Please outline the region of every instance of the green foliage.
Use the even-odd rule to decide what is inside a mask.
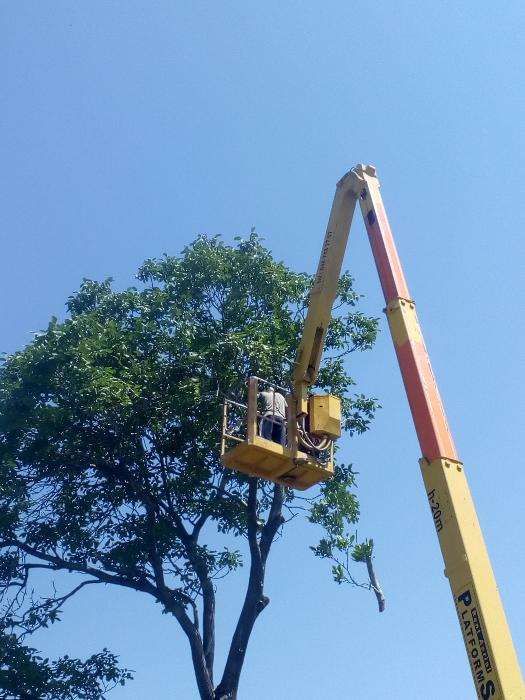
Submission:
[[[324,486],[319,498],[315,499],[311,507],[309,517],[310,522],[320,525],[324,530],[325,534],[317,545],[310,548],[317,557],[335,562],[332,566],[332,577],[337,584],[348,583],[368,588],[370,584],[358,584],[351,571],[350,561],[366,563],[367,556],[371,557],[373,549],[373,540],[366,540],[361,543],[357,542],[357,536],[349,530],[358,522],[359,514],[359,504],[356,496],[351,490],[355,485],[355,474],[351,466],[341,465],[336,466],[334,478]]]
[[[352,555],[353,560],[357,562],[366,562],[367,560],[372,558],[373,550],[373,539],[368,539],[361,543],[355,546]]]
[[[15,586],[27,587],[34,562],[40,562],[51,574],[60,569],[149,593],[180,621],[180,607],[192,615],[203,594],[203,588],[242,565],[242,555],[232,544],[231,536],[247,536],[248,479],[236,473],[225,474],[219,462],[221,403],[225,396],[244,398],[246,376],[255,374],[281,385],[289,384],[291,368],[301,331],[311,279],[277,262],[254,232],[231,247],[217,238],[199,237],[178,256],[147,260],[138,271],[138,286],[116,292],[109,281],[85,280],[67,304],[69,314],[64,321],[55,320],[25,348],[4,359],[0,375],[0,572],[7,601]],[[359,300],[350,274],[341,278],[335,316],[328,334],[318,386],[343,397],[344,429],[351,435],[367,430],[377,405],[375,399],[352,393],[354,383],[344,364],[349,353],[371,349],[377,333],[377,321],[356,310]],[[309,520],[325,531],[314,553],[324,559],[355,546],[346,526],[356,524],[359,513],[352,468],[339,464],[334,479],[321,487],[306,504]],[[270,485],[258,483],[257,517],[263,522],[273,501]],[[291,515],[304,510],[305,503],[289,490],[284,506]],[[200,541],[213,531],[217,532],[207,544]],[[226,537],[224,546],[217,546],[218,537]]]
[[[41,700],[97,700],[117,685],[122,685],[133,677],[129,671],[118,669],[117,658],[106,649],[99,653],[93,655],[84,661],[70,658],[66,655],[55,661],[51,661],[38,655],[35,649],[22,644],[16,635],[0,629],[0,699],[7,700],[22,698],[37,698]]]

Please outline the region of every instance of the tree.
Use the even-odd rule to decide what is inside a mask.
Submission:
[[[62,323],[56,319],[25,348],[4,359],[0,380],[0,559],[5,605],[4,626],[29,632],[56,619],[66,600],[86,586],[103,583],[126,587],[151,597],[178,622],[188,640],[200,697],[206,700],[235,698],[249,639],[256,619],[269,603],[263,590],[270,547],[289,519],[301,514],[324,530],[321,540],[311,548],[316,556],[330,560],[335,581],[355,583],[351,560],[366,561],[372,576],[372,541],[357,543],[352,529],[360,515],[352,466],[338,463],[334,478],[304,498],[289,489],[221,468],[219,458],[221,404],[224,396],[243,397],[247,377],[253,373],[282,385],[290,382],[291,359],[298,345],[311,278],[275,261],[254,232],[231,247],[217,238],[199,237],[178,256],[146,261],[138,272],[139,287],[114,292],[111,283],[86,280],[67,303],[68,317]],[[354,383],[346,369],[345,358],[354,351],[372,348],[378,323],[357,310],[359,298],[349,274],[342,275],[335,315],[329,330],[318,386],[343,397],[344,429],[351,435],[367,430],[377,405],[376,399],[352,393]],[[222,676],[217,685],[214,673],[215,594],[219,579],[242,565],[242,555],[232,544],[236,536],[246,537],[249,545],[249,573],[244,597]],[[49,573],[67,572],[76,579],[73,591],[28,601],[23,596],[35,569]],[[211,527],[225,538],[223,548],[214,548],[205,542]],[[376,578],[367,583],[383,605]]]

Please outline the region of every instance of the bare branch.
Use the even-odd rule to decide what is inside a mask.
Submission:
[[[379,612],[384,612],[386,605],[386,600],[376,575],[373,565],[371,556],[367,556],[365,560],[367,568],[370,581],[370,585],[375,594],[377,599]]]
[[[222,474],[218,485],[211,484],[209,488],[216,490],[219,495],[219,497],[215,496],[210,498],[203,508],[203,511],[195,524],[191,537],[196,541],[204,525],[210,516],[211,510],[211,506],[224,495],[234,500],[236,500],[244,507],[246,507],[246,503],[234,495],[225,491],[225,487],[231,475],[225,469]]]

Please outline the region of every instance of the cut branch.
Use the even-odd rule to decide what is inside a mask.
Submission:
[[[369,577],[371,587],[375,593],[378,604],[379,612],[384,612],[386,605],[386,600],[376,575],[373,565],[371,556],[366,556],[366,559],[365,559]]]

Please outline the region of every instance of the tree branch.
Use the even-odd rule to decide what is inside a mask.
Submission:
[[[210,508],[220,497],[215,496],[210,498],[203,508],[203,512],[198,519],[191,534],[192,537],[196,542],[202,528],[210,516],[211,512]],[[210,485],[210,488],[215,489],[218,494],[225,494],[232,498],[236,498],[233,495],[229,494],[225,491],[225,487],[230,476],[230,474],[224,469],[218,485]],[[245,506],[244,502],[242,506]]]
[[[47,620],[53,613],[57,613],[62,605],[87,585],[100,583],[99,579],[92,579],[87,581],[83,581],[68,593],[57,598],[46,598],[41,602],[32,605],[18,617],[16,619],[16,626],[24,631],[17,637],[21,640],[27,635],[46,625]],[[38,616],[39,612],[44,613],[44,618],[39,620]]]
[[[260,569],[262,569],[262,562],[261,553],[257,537],[258,529],[257,506],[257,492],[258,482],[257,478],[250,477],[249,481],[249,485],[247,509],[247,534],[252,561],[252,565],[256,565]]]
[[[94,567],[67,560],[59,556],[47,554],[19,540],[5,540],[0,543],[0,547],[9,546],[16,547],[36,558],[51,563],[58,570],[66,570],[73,572],[84,574],[91,575],[106,583],[110,583],[145,592],[157,597],[155,587],[144,578],[140,580],[128,580],[123,576],[116,574],[110,574]]]
[[[18,548],[34,557],[52,563],[57,570],[64,570],[93,576],[101,582],[114,584],[148,593],[166,605],[167,609],[173,614],[181,626],[189,641],[197,683],[202,700],[213,700],[213,684],[207,669],[202,640],[198,630],[186,612],[184,605],[171,596],[167,600],[158,589],[146,580],[129,580],[122,576],[105,572],[93,567],[69,561],[60,557],[44,553],[24,542],[16,540],[5,540],[0,542],[0,547],[9,546]]]
[[[376,575],[373,565],[371,556],[366,556],[366,559],[365,559],[369,577],[371,587],[375,593],[378,604],[379,612],[383,612],[386,607],[386,600]]]
[[[279,528],[285,520],[282,514],[282,509],[284,501],[284,496],[285,492],[284,488],[278,484],[274,484],[273,497],[269,515],[262,532],[260,545],[261,555],[264,564],[265,564],[272,544],[275,536]]]
[[[185,549],[186,555],[194,570],[199,580],[203,599],[203,618],[202,622],[203,634],[203,650],[207,672],[212,684],[213,684],[213,674],[215,643],[215,591],[204,561],[200,555],[198,550],[196,541],[191,534],[187,532],[180,517],[174,512],[172,516],[177,533]]]

